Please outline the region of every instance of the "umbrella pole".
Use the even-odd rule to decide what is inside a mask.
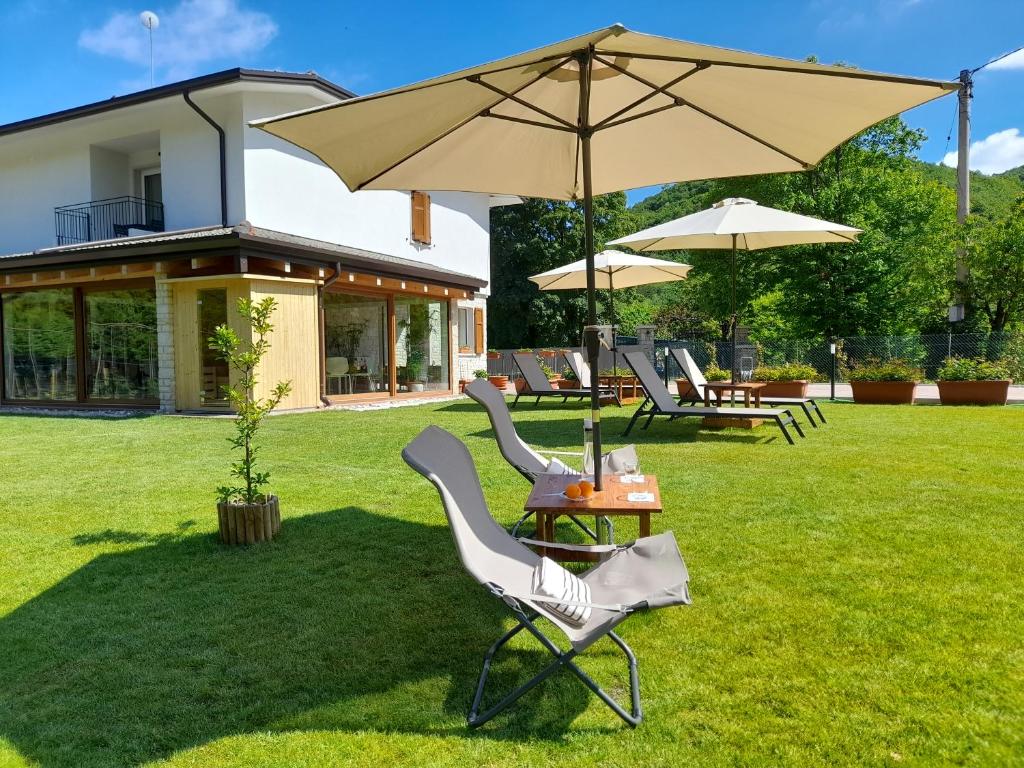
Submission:
[[[589,123],[590,84],[593,50],[589,47],[580,57],[580,99],[578,125],[578,134],[580,141],[584,199],[584,242],[586,262],[588,325],[597,326],[594,223],[591,154],[591,129]],[[602,490],[602,453],[600,411],[600,393],[597,384],[599,369],[600,344],[590,343],[588,347],[591,376],[591,407],[594,486],[596,490]]]
[[[613,362],[613,374],[617,375],[618,366],[617,365],[617,321],[614,304],[614,291],[612,271],[609,266],[609,303],[611,323]]]
[[[736,367],[737,345],[736,335],[737,323],[736,300],[736,245],[737,235],[733,234],[732,238],[733,242],[731,261],[731,380],[734,385],[736,382]]]

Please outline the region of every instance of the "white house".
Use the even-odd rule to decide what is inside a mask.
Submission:
[[[245,333],[232,308],[238,298],[274,296],[279,302],[271,351],[261,373],[261,392],[280,379],[292,380],[293,390],[283,407],[300,408],[349,399],[397,398],[451,392],[483,364],[489,265],[489,197],[480,194],[368,191],[353,193],[315,157],[247,124],[250,120],[347,98],[353,94],[315,75],[234,69],[0,126],[0,255],[1,403],[92,406],[126,405],[188,411],[226,408],[221,388],[231,375],[205,344],[214,326],[228,321]]]

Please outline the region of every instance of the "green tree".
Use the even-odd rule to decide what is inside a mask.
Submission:
[[[492,348],[512,348],[579,343],[580,333],[587,317],[585,291],[541,291],[527,277],[583,258],[583,213],[581,204],[530,198],[518,205],[493,208],[491,224],[492,288],[488,306],[488,337]],[[595,238],[597,250],[601,250],[606,241],[633,231],[634,216],[627,208],[624,192],[595,197]],[[609,318],[606,298],[602,296],[599,310],[604,320]],[[619,291],[615,300],[629,303],[630,295]]]
[[[992,332],[1003,332],[1008,325],[1024,316],[1024,196],[1020,196],[1007,216],[994,224],[985,225],[979,220],[970,220],[965,230],[966,239],[965,258],[969,272],[968,289],[972,306],[985,314]]]
[[[251,504],[263,501],[262,489],[269,481],[269,473],[255,469],[259,447],[253,444],[263,420],[291,391],[291,382],[278,382],[267,398],[254,398],[253,390],[257,381],[255,371],[270,348],[269,336],[273,328],[269,318],[276,307],[276,299],[268,296],[257,303],[245,297],[238,300],[237,311],[250,327],[253,340],[246,345],[229,325],[218,325],[208,341],[209,348],[217,352],[240,375],[233,386],[224,386],[223,391],[236,411],[235,425],[237,434],[228,440],[234,448],[242,452],[242,458],[232,464],[231,474],[240,485],[218,487],[219,501]]]

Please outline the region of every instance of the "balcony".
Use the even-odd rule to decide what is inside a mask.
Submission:
[[[161,202],[128,196],[123,196],[54,208],[57,244],[62,246],[129,236],[137,231],[148,232],[164,232],[164,210]]]

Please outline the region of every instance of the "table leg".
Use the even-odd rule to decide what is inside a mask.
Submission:
[[[711,390],[705,387],[704,394],[704,403],[705,407],[711,407]]]
[[[750,389],[744,389],[744,408],[750,408],[751,400],[750,402],[751,394]]]
[[[761,408],[761,394],[760,390],[756,390],[754,394],[754,408]]]
[[[646,537],[651,535],[650,516],[650,512],[643,511],[639,513],[639,533],[640,537]]]

